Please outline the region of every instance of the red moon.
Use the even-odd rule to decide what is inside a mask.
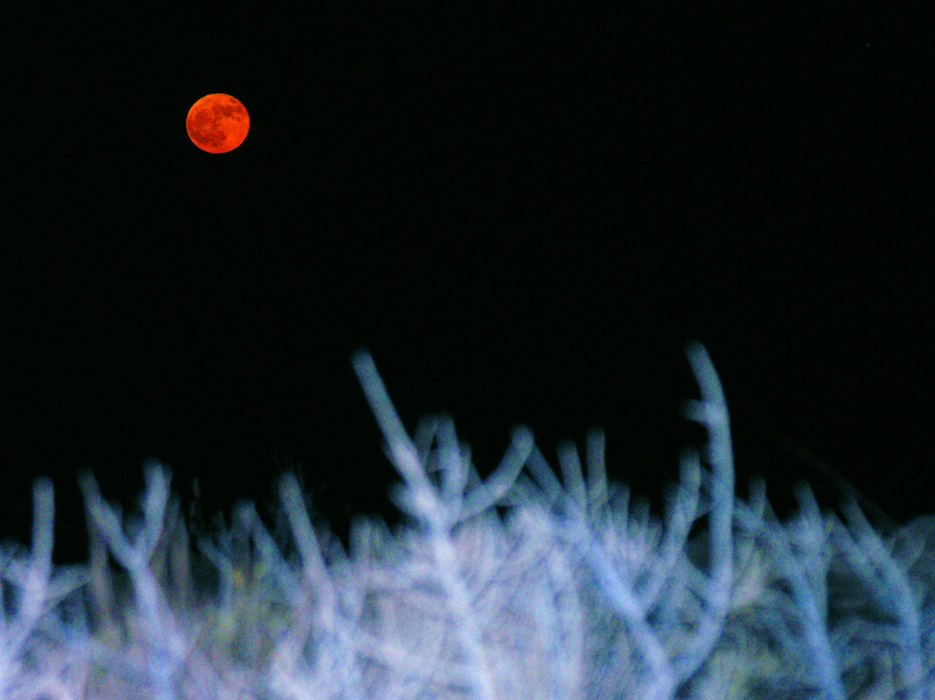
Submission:
[[[194,103],[188,113],[186,120],[186,128],[191,141],[200,149],[209,153],[224,153],[234,150],[243,143],[249,130],[250,121],[248,112],[242,103],[234,97],[223,93],[207,94]]]

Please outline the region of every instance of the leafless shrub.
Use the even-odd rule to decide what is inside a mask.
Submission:
[[[81,476],[92,543],[90,565],[54,571],[51,563],[53,503],[51,482],[40,480],[35,487],[32,549],[3,546],[0,555],[0,696],[14,698],[126,697],[166,698],[656,697],[930,697],[935,695],[935,621],[932,592],[935,575],[935,518],[922,519],[883,541],[852,500],[841,504],[847,523],[822,512],[806,485],[798,489],[799,515],[786,524],[776,521],[761,481],[754,481],[747,502],[736,497],[726,397],[704,348],[693,344],[687,353],[702,396],[686,405],[686,416],[704,425],[711,439],[706,452],[682,455],[680,483],[669,490],[662,522],[637,498],[606,479],[603,433],[589,432],[583,458],[571,443],[559,446],[557,474],[525,428],[514,430],[500,467],[482,480],[448,416],[424,419],[409,437],[368,354],[355,355],[354,367],[386,442],[387,455],[402,479],[390,496],[409,520],[394,532],[378,521],[359,518],[352,525],[349,550],[312,522],[299,481],[289,474],[279,482],[280,526],[270,532],[251,503],[236,504],[229,524],[220,517],[211,529],[187,527],[169,490],[170,476],[160,465],[149,466],[139,513],[124,517],[119,506],[105,502],[92,476]],[[689,540],[693,525],[707,515],[708,530]]]

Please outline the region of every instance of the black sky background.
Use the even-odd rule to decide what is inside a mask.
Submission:
[[[343,536],[351,513],[392,516],[385,490],[396,479],[349,363],[354,349],[369,348],[407,426],[441,409],[451,414],[483,473],[497,465],[515,424],[530,425],[550,459],[560,439],[582,440],[591,425],[606,429],[610,473],[659,505],[665,480],[676,478],[678,453],[699,435],[679,417],[680,403],[697,394],[682,351],[689,339],[705,343],[720,373],[733,415],[741,496],[751,474],[766,474],[769,496],[780,513],[792,506],[791,484],[806,478],[830,508],[837,498],[815,472],[777,446],[785,436],[811,449],[899,520],[930,511],[932,340],[931,336],[932,43],[904,17],[800,2],[748,9],[745,3],[644,3],[615,10],[364,9],[217,3],[152,13],[107,6],[52,14],[26,8],[6,22],[2,163],[2,307],[0,451],[3,535],[27,541],[33,478],[49,474],[58,489],[57,558],[81,556],[85,533],[74,474],[89,467],[107,495],[129,506],[142,483],[143,461],[155,457],[172,468],[174,488],[186,495],[197,476],[210,508],[227,509],[237,497],[266,502],[278,471],[299,463],[322,516]],[[190,104],[210,91],[234,94],[251,112],[251,132],[242,147],[225,156],[204,154],[188,140],[183,123]]]

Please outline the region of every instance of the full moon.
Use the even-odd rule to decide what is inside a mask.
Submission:
[[[191,141],[200,149],[209,153],[224,153],[234,150],[243,143],[249,130],[250,122],[248,112],[242,103],[233,96],[221,93],[207,94],[194,103],[188,113],[186,120],[186,128]]]

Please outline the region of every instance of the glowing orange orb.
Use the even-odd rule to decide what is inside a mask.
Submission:
[[[191,141],[200,149],[209,153],[224,153],[234,150],[243,143],[249,130],[250,121],[247,110],[239,100],[227,94],[217,93],[206,95],[195,102],[189,111],[186,120],[186,128]]]

